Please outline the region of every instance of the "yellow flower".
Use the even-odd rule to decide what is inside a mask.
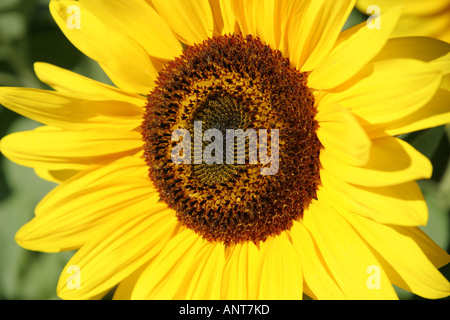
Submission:
[[[367,12],[369,6],[375,5],[379,7],[381,12],[386,12],[398,5],[403,5],[403,13],[392,35],[400,37],[409,36],[424,36],[436,38],[450,43],[450,0],[444,0],[425,1],[417,0],[375,0],[357,0],[357,7],[362,13],[372,14],[374,11]]]
[[[34,168],[39,177],[61,183],[38,204],[35,218],[19,230],[15,240],[26,249],[50,252],[78,249],[62,273],[57,290],[59,297],[70,299],[98,298],[116,286],[115,299],[301,299],[303,294],[319,299],[396,299],[393,284],[427,298],[440,298],[449,295],[450,285],[437,269],[449,262],[449,256],[417,227],[428,223],[427,207],[415,180],[431,178],[431,162],[396,135],[449,123],[449,44],[426,38],[389,38],[401,13],[398,9],[383,13],[383,28],[370,30],[365,23],[340,32],[356,1],[245,1],[209,0],[86,1],[51,1],[50,10],[59,27],[76,47],[99,63],[117,87],[106,85],[45,63],[35,63],[37,77],[56,91],[1,87],[0,102],[8,108],[46,125],[32,131],[12,134],[1,140],[1,150],[11,161]],[[207,129],[271,129],[271,140],[279,129],[279,169],[272,174],[261,175],[264,163],[242,165],[181,163],[170,161],[175,145],[170,133],[179,128],[195,134],[192,124],[201,121]],[[80,271],[79,288],[74,290],[72,269]],[[271,145],[271,157],[277,149]]]

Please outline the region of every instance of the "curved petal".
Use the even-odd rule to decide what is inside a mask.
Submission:
[[[166,22],[152,7],[142,0],[132,1],[110,0],[106,3],[101,1],[93,0],[81,0],[84,7],[95,15],[100,20],[111,28],[122,30],[127,36],[144,48],[147,53],[153,57],[159,58],[165,60],[172,60],[177,56],[181,55],[182,51],[182,46]]]
[[[219,297],[221,279],[224,262],[225,248],[223,244],[217,243],[211,243],[203,239],[198,235],[189,229],[185,229],[170,240],[158,256],[141,275],[138,280],[132,295],[131,299],[184,299],[187,297],[198,299],[218,299]],[[194,286],[190,289],[191,284]],[[205,271],[208,273],[201,273]]]
[[[41,168],[35,168],[34,170],[36,174],[36,175],[45,180],[59,184],[69,179],[74,176],[80,172],[79,170],[49,170]]]
[[[400,4],[404,5],[405,9],[405,13],[410,14],[430,14],[441,10],[448,5],[448,0],[441,0],[427,1],[425,2],[421,0],[398,0],[394,2],[390,0],[377,0],[376,3],[372,0],[358,0],[356,5],[361,11],[366,12],[366,9],[371,5],[375,4],[379,6],[382,12],[390,10],[395,6]]]
[[[129,92],[136,93],[147,94],[154,87],[154,82],[158,74],[157,68],[143,48],[133,40],[115,28],[111,28],[106,25],[92,13],[86,9],[83,3],[78,1],[58,1],[52,0],[50,3],[50,10],[54,19],[67,38],[80,50],[88,56],[99,63],[111,80],[119,87]],[[79,28],[68,24],[73,15],[71,8],[77,8],[80,14],[79,19]]]
[[[178,36],[180,41],[188,45],[191,45],[202,42],[208,38],[213,36],[214,24],[212,11],[208,0],[198,0],[194,2],[181,0],[153,0],[152,2],[155,7],[161,16]]]
[[[302,265],[299,257],[288,237],[284,231],[281,235],[269,237],[261,246],[259,257],[259,270],[254,273],[254,285],[259,286],[258,295],[258,299],[271,300],[278,299],[301,299],[303,292],[303,282]]]
[[[290,231],[290,233],[294,247],[301,260],[303,271],[303,275],[305,282],[316,298],[321,300],[340,299],[345,299],[345,296],[333,277],[324,260],[312,236],[302,223],[294,221],[294,224]]]
[[[221,30],[221,34],[229,34],[238,33],[240,32],[239,27],[239,25],[233,12],[232,3],[232,1],[226,0],[218,0],[220,4],[221,17],[223,22],[223,26]],[[213,12],[214,13],[214,9],[217,5],[212,4]]]
[[[399,22],[397,27],[394,31],[393,36],[397,37],[410,36],[426,36],[435,38],[440,39],[444,41],[449,41],[449,37],[450,19],[448,18],[448,14],[449,6],[443,10],[432,15],[409,15],[405,14]]]
[[[450,123],[450,110],[449,106],[450,96],[450,91],[443,89],[439,89],[434,97],[426,104],[418,110],[399,119],[385,123],[381,123],[376,126],[366,126],[369,135],[373,138],[379,137],[381,135],[386,134],[394,136],[406,133],[430,128]]]
[[[143,107],[146,103],[146,98],[139,95],[126,92],[117,88],[91,79],[62,68],[47,63],[39,62],[34,63],[34,69],[37,77],[43,82],[59,92],[66,93],[76,93],[79,98],[84,97],[88,100],[114,100],[126,102],[134,105],[138,107]]]
[[[263,2],[255,1],[254,10],[255,8],[255,15],[256,29],[258,34],[265,43],[270,45],[274,49],[278,49],[278,45],[281,37],[281,29],[279,28],[282,24],[280,12],[279,12],[281,5],[287,3],[286,1],[267,0]]]
[[[277,236],[273,236],[262,242],[257,245],[250,243],[237,244],[228,248],[228,255],[222,280],[221,299],[302,299],[303,278],[301,261],[290,240],[286,232]]]
[[[255,17],[255,12],[254,8],[255,2],[252,0],[230,0],[230,5],[234,16],[239,26],[239,30],[240,30],[243,36],[250,34],[253,35],[257,35]]]
[[[209,0],[210,5],[213,16],[214,26],[213,34],[216,35],[232,34],[236,32],[239,32],[238,28],[237,23],[231,10],[230,9],[230,1],[226,0]]]
[[[446,75],[443,78],[440,88],[441,89],[448,91],[450,91],[450,74]]]
[[[364,130],[361,126],[356,118],[346,109],[342,108],[337,105],[332,104],[330,105],[320,105],[318,109],[319,111],[315,119],[319,122],[319,128],[316,133],[324,148],[332,157],[349,164],[358,166],[366,164],[369,160],[371,141]]]
[[[318,247],[334,278],[348,299],[396,299],[397,297],[393,288],[379,261],[378,260],[348,222],[344,219],[330,206],[325,203],[323,200],[314,204],[303,219],[304,224],[311,233]],[[373,287],[368,284],[371,278],[369,272],[373,266],[378,267],[379,277],[379,287]]]
[[[311,73],[308,78],[308,85],[313,88],[324,90],[336,87],[348,80],[363,68],[383,48],[396,24],[401,13],[399,8],[398,8],[380,16],[383,20],[383,27],[379,29],[368,29],[366,21],[341,33],[336,45],[330,53]]]
[[[11,160],[21,165],[36,168],[41,168],[51,170],[79,170],[87,167],[92,164],[102,164],[110,162],[127,155],[132,155],[138,152],[142,147],[142,143],[140,132],[131,132],[114,130],[98,129],[88,129],[80,131],[70,131],[57,128],[43,126],[32,131],[20,132],[11,134],[2,139],[0,145],[2,153]]]
[[[430,65],[437,70],[441,71],[444,74],[442,75],[446,75],[450,74],[450,49],[449,52],[445,55],[434,60],[430,62]]]
[[[253,281],[253,277],[257,269],[259,250],[255,243],[250,242],[241,243],[235,244],[227,248],[227,255],[223,273],[220,299],[237,300],[257,299],[257,295],[258,289]],[[230,279],[234,279],[231,282]]]
[[[408,229],[404,227],[396,227],[379,224],[369,219],[341,211],[344,216],[354,227],[357,231],[386,261],[396,271],[397,275],[392,272],[388,274],[396,284],[406,284],[407,289],[423,297],[433,299],[447,297],[450,293],[450,284],[445,278],[433,265],[423,252],[420,247],[416,242],[416,238],[405,232]],[[436,252],[446,258],[447,262],[450,262],[450,256],[440,248]],[[403,281],[395,279],[399,276]]]
[[[133,129],[139,126],[142,120],[143,108],[124,101],[110,99],[100,96],[84,95],[80,93],[67,93],[27,88],[16,88],[2,87],[0,90],[0,103],[13,111],[38,122],[71,130],[77,130],[90,128],[94,129],[100,127],[121,128],[122,130]]]
[[[142,272],[148,267],[148,263],[142,266],[135,271],[130,275],[121,281],[114,292],[113,300],[130,300],[133,291],[137,281],[139,278]]]
[[[159,202],[159,195],[147,176],[148,169],[143,160],[129,157],[104,166],[93,166],[73,177],[51,191],[40,201],[35,211],[36,217],[20,229],[16,236],[16,241],[22,246],[28,249],[49,252],[63,251],[78,248],[91,239],[95,229],[101,226],[116,222],[121,219],[126,220],[137,212],[141,213],[143,208],[166,208]]]
[[[450,44],[440,40],[426,37],[415,37],[401,37],[389,39],[386,44],[374,59],[373,61],[391,59],[403,59],[401,58],[421,60],[425,62],[429,62],[441,58],[450,52]]]
[[[301,1],[285,1],[271,0],[265,1],[249,0],[243,1],[232,1],[231,3],[234,13],[238,20],[240,27],[244,34],[251,34],[259,37],[264,42],[269,45],[272,49],[278,49],[286,56],[288,56],[287,47],[287,34],[289,30],[288,24],[300,6]]]
[[[81,247],[68,263],[67,266],[77,266],[81,272],[80,289],[74,290],[67,285],[71,275],[66,272],[61,274],[57,288],[58,296],[64,299],[84,299],[95,296],[113,287],[144,264],[157,256],[170,239],[176,234],[178,224],[171,209],[159,211],[155,210],[150,210],[145,206],[141,206],[140,214],[121,221],[114,225],[110,224],[101,230],[97,230],[97,236]]]
[[[356,185],[371,187],[379,187],[395,185],[415,180],[426,179],[430,179],[432,172],[432,166],[429,160],[407,143],[399,139],[391,137],[386,137],[373,140],[369,161],[365,166],[351,166],[331,157],[329,153],[325,150],[322,151],[320,157],[323,168],[340,179]]]
[[[355,114],[371,124],[375,124],[395,120],[403,117],[417,110],[430,101],[438,89],[440,85],[442,77],[442,73],[437,71],[426,63],[421,61],[409,59],[391,59],[377,61],[373,63],[373,72],[367,77],[362,79],[348,88],[340,92],[330,93],[322,98],[322,103],[331,102],[336,102],[349,109]]]
[[[346,20],[354,6],[355,2],[350,0],[332,2],[324,0],[319,0],[315,1],[301,1],[301,7],[295,14],[289,26],[289,56],[292,64],[300,71],[310,71],[316,68],[326,57],[332,50]]]
[[[220,295],[220,285],[222,276],[222,272],[225,261],[224,255],[225,247],[221,244],[216,244],[209,254],[204,256],[203,261],[199,264],[195,273],[191,275],[190,283],[186,287],[186,292],[178,291],[176,298],[180,299],[181,298],[189,300],[204,300],[205,298],[210,299],[218,299]],[[213,277],[212,281],[209,277]]]
[[[420,189],[415,181],[408,182],[396,185],[391,185],[387,187],[373,187],[355,186],[336,178],[326,170],[322,170],[320,175],[324,190],[332,200],[334,205],[349,211],[369,218],[380,223],[410,226],[426,225],[428,220],[428,209]]]

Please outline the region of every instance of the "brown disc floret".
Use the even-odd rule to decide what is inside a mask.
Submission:
[[[209,39],[200,44],[187,47],[181,56],[168,63],[160,73],[154,90],[149,94],[144,121],[142,125],[146,160],[149,166],[149,175],[159,192],[162,200],[175,210],[178,220],[184,225],[193,230],[209,241],[218,241],[229,244],[245,241],[258,242],[289,229],[295,219],[300,219],[306,206],[315,198],[320,179],[319,174],[320,164],[319,157],[321,146],[316,133],[318,126],[313,94],[307,86],[307,74],[297,71],[280,52],[271,48],[252,36],[226,35]],[[201,149],[194,149],[195,123],[202,123],[201,134],[212,128],[223,134],[223,149],[220,157],[221,163],[199,163],[194,161],[195,152],[204,151],[211,142],[202,140]],[[178,129],[186,129],[192,139],[190,157],[191,162],[175,163],[171,157],[173,149],[180,141],[173,141],[172,134]],[[244,143],[226,138],[226,133],[229,129],[246,131],[253,130],[258,134],[257,144],[258,158],[256,163],[250,160],[250,137],[246,138]],[[270,174],[262,174],[263,170],[273,164],[261,161],[261,154],[264,150],[270,157],[278,153],[278,167]],[[232,145],[235,160],[232,164],[226,161],[225,145]],[[245,163],[236,161],[236,156],[241,150],[245,150]],[[276,151],[272,145],[275,130],[279,136]],[[268,132],[267,145],[261,139],[260,132]]]

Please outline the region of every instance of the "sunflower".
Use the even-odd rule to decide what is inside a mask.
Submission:
[[[403,0],[399,1],[385,0],[379,0],[375,1],[369,0],[358,0],[356,5],[359,10],[364,13],[372,14],[372,12],[367,12],[369,6],[374,5],[378,6],[382,13],[385,9],[387,11],[400,4],[404,6],[404,11],[392,35],[395,36],[424,36],[437,38],[443,41],[450,42],[450,0],[423,1],[417,0]]]
[[[449,44],[429,38],[390,38],[401,12],[398,8],[384,13],[382,29],[369,29],[365,23],[340,32],[356,1],[229,1],[225,0],[167,1],[82,1],[50,1],[50,11],[62,31],[76,47],[99,64],[116,86],[106,85],[46,63],[35,63],[35,73],[55,91],[3,87],[0,91],[0,102],[11,110],[45,124],[33,131],[14,133],[1,140],[1,152],[16,163],[33,168],[41,178],[60,183],[37,205],[35,217],[17,232],[16,241],[26,249],[49,252],[77,250],[61,274],[57,292],[62,299],[97,299],[115,288],[114,299],[301,299],[304,294],[315,299],[396,299],[394,285],[430,299],[448,296],[450,284],[437,269],[448,263],[450,256],[417,227],[428,222],[427,206],[415,180],[431,178],[432,167],[429,160],[396,135],[449,123]],[[252,134],[240,143],[225,135],[230,129],[256,133],[257,161],[252,161]],[[226,162],[219,136],[205,138],[209,130],[227,137],[221,142],[230,144],[233,160],[243,155],[244,163]],[[79,271],[79,286],[71,285],[74,267]],[[183,130],[183,138],[173,139],[176,130]],[[206,163],[207,148],[214,162]]]

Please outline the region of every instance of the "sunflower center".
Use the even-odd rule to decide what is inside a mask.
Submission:
[[[159,191],[162,200],[175,210],[178,221],[210,241],[218,241],[228,244],[246,241],[259,242],[289,229],[295,220],[301,219],[304,211],[316,194],[320,179],[319,173],[320,165],[319,157],[321,146],[316,133],[318,125],[314,118],[316,114],[312,92],[307,86],[307,74],[297,71],[281,53],[272,49],[256,38],[232,35],[216,37],[186,48],[181,56],[168,63],[159,75],[156,88],[149,94],[145,117],[142,125],[146,159],[149,166],[149,175]]]
[[[195,135],[196,123],[198,130],[201,123],[201,133],[202,137],[212,130],[219,130],[216,132],[222,139],[222,143],[220,143],[217,150],[213,150],[213,155],[218,161],[212,164],[204,163],[199,163],[191,168],[196,179],[203,184],[210,186],[219,183],[224,183],[237,173],[237,170],[243,167],[236,164],[237,160],[233,155],[241,152],[245,152],[244,145],[237,145],[233,136],[227,134],[227,130],[246,130],[249,124],[249,115],[244,112],[241,104],[237,102],[230,96],[224,96],[217,92],[208,97],[194,112],[188,123],[189,133]],[[195,150],[197,158],[201,157],[201,153],[208,148],[209,141],[202,141],[202,147]],[[227,155],[231,161],[227,161]]]

